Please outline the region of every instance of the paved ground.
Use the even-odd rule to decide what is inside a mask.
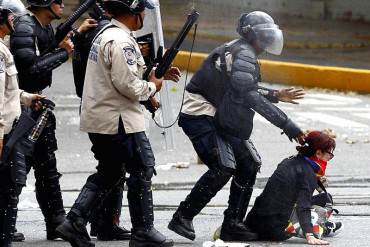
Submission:
[[[370,226],[370,192],[370,171],[368,167],[370,160],[368,152],[370,145],[370,97],[366,95],[349,95],[319,90],[308,90],[306,99],[298,106],[285,104],[279,106],[305,129],[333,128],[337,133],[337,146],[334,159],[327,172],[330,180],[330,191],[334,196],[336,206],[340,211],[339,220],[343,221],[347,230],[337,237],[329,240],[332,246],[368,246],[368,230]],[[196,180],[205,170],[204,166],[196,165],[196,157],[189,142],[178,127],[174,127],[176,145],[174,150],[166,151],[161,131],[148,121],[150,127],[149,134],[157,159],[158,176],[154,178],[155,221],[158,228],[176,241],[176,246],[202,246],[203,242],[211,239],[211,233],[222,223],[222,212],[226,206],[228,194],[228,186],[218,194],[194,221],[197,237],[195,242],[188,241],[167,230],[166,226],[176,207],[189,191]],[[85,134],[78,130],[78,108],[79,100],[74,96],[70,64],[65,64],[54,74],[55,82],[51,90],[47,90],[46,94],[57,103],[56,113],[58,121],[57,133],[60,148],[57,154],[59,168],[63,175],[61,181],[65,206],[69,209],[86,179],[94,170],[95,162],[89,150],[90,144]],[[255,189],[252,200],[260,193],[266,181],[280,160],[294,152],[295,145],[282,135],[280,130],[270,125],[263,118],[256,116],[253,139],[262,156],[264,164]],[[37,206],[33,189],[34,180],[32,174],[28,181],[29,185],[21,196],[18,229],[26,234],[27,242],[14,246],[69,246],[65,242],[59,241],[50,242],[45,240],[44,224],[42,216]],[[173,114],[177,113],[183,86],[182,82],[177,85],[170,83],[170,96],[173,101]],[[278,245],[301,246],[303,240],[293,239],[283,243],[266,243],[262,242],[252,243],[252,246],[273,246]],[[122,223],[129,228],[130,224],[126,198],[124,201]],[[97,242],[97,246],[128,246],[128,242]],[[170,168],[175,165],[191,165],[185,169]],[[267,85],[277,89],[278,85]]]

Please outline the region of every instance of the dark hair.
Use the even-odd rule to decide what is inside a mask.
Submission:
[[[312,156],[317,152],[315,151],[320,150],[324,152],[327,151],[331,152],[335,149],[336,145],[336,141],[327,134],[321,131],[310,131],[306,136],[304,145],[296,147],[297,151],[301,154],[308,157]]]
[[[117,2],[105,2],[104,4],[104,8],[112,17],[116,17],[123,16],[131,15],[133,14],[128,7],[126,8],[122,7],[122,4]]]

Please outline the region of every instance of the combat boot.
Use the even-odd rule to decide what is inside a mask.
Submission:
[[[200,178],[184,201],[181,202],[177,210],[169,224],[168,228],[178,234],[188,239],[192,240],[196,237],[192,221],[193,218],[201,212],[201,211],[217,193],[217,192],[223,188],[230,178],[230,176],[232,175],[212,170],[209,170]]]
[[[188,219],[186,219],[180,215],[182,214],[178,212],[176,212],[171,220],[168,225],[168,229],[169,229],[182,236],[190,240],[194,241],[196,236],[195,233],[192,220]]]
[[[87,182],[81,191],[79,195],[67,216],[67,219],[61,225],[57,227],[56,232],[60,235],[62,239],[67,241],[74,247],[92,247],[96,245],[91,242],[90,236],[89,236],[86,228],[87,220],[91,215],[91,214],[97,207],[98,202],[103,198],[105,194],[103,190],[98,187],[97,183],[96,174],[92,174],[88,179]]]
[[[69,242],[73,247],[94,247],[95,245],[96,244],[92,243],[90,238],[87,232],[85,224],[83,219],[79,217],[78,217],[74,219],[68,219],[68,218],[59,226],[56,229],[57,234],[64,240]]]
[[[15,229],[12,237],[12,242],[20,242],[25,241],[25,237],[23,233],[17,231],[16,227]]]
[[[224,241],[238,241],[242,242],[256,240],[258,239],[258,235],[250,230],[243,222],[253,190],[252,186],[241,186],[233,179],[230,189],[230,194],[228,204],[229,204],[228,208],[224,211],[224,220],[222,226],[221,225],[220,239]]]
[[[47,240],[54,240],[62,237],[56,232],[56,228],[64,222],[66,217],[65,216],[64,214],[60,214],[62,215],[55,216],[51,218],[46,221],[46,234]]]
[[[161,233],[154,228],[153,223],[154,219],[153,210],[153,203],[151,185],[151,181],[145,181],[144,179],[131,176],[128,181],[128,192],[127,196],[128,200],[132,224],[133,227],[131,232],[131,236],[129,244],[130,247],[170,247],[174,245],[173,240],[167,238]]]
[[[101,241],[123,240],[129,240],[131,236],[131,231],[128,230],[118,225],[114,224],[103,230],[104,229],[99,230],[97,233],[97,239]]]
[[[91,225],[90,236],[96,236],[98,240],[104,241],[119,240],[129,240],[132,232],[128,230],[123,227],[119,226],[122,205],[123,193],[123,188],[124,184],[121,182],[119,186],[115,186],[104,201],[102,207],[100,207],[90,221]]]
[[[230,220],[228,221],[223,223],[221,227],[220,238],[221,240],[229,242],[241,241],[239,242],[253,241],[258,239],[258,237],[257,233],[252,232],[249,228],[242,223],[240,222],[233,222]]]

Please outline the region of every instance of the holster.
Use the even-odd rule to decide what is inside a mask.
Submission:
[[[1,161],[0,167],[9,162],[9,159],[12,152],[18,142],[21,141],[21,138],[27,138],[27,136],[32,129],[36,123],[34,119],[27,114],[26,112],[22,112],[20,116],[18,121],[12,130],[9,135],[10,136],[3,150],[3,153]]]
[[[260,169],[262,165],[262,161],[260,156],[252,141],[248,139],[249,140],[245,140],[244,143],[248,150],[254,162],[255,166],[257,172],[260,172]]]
[[[220,165],[220,169],[224,171],[232,173],[235,171],[236,167],[236,163],[234,153],[230,144],[220,136],[219,135],[215,135],[215,150],[218,160],[218,164]]]
[[[155,165],[155,158],[149,141],[145,133],[146,132],[144,132],[133,133],[136,146],[135,150],[139,157],[144,167],[154,167]]]

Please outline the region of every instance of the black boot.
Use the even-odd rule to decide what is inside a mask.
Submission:
[[[12,239],[12,242],[20,242],[25,241],[25,237],[23,233],[17,231],[17,230],[15,227]]]
[[[65,213],[60,185],[59,181],[61,174],[57,172],[56,167],[56,161],[54,155],[55,154],[51,154],[48,161],[44,162],[45,167],[50,167],[50,169],[46,171],[41,171],[39,170],[35,171],[36,183],[36,197],[41,210],[44,216],[45,221],[46,225],[46,234],[47,240],[54,240],[61,237],[55,231],[56,227],[64,222],[65,218]]]
[[[88,181],[82,189],[71,210],[68,214],[66,219],[61,225],[57,227],[56,231],[61,237],[63,239],[67,241],[74,247],[87,247],[96,246],[91,241],[86,229],[86,224],[88,220],[91,215],[92,211],[96,209],[97,205],[104,195],[104,191],[102,190],[95,184],[94,175],[91,175],[88,180]]]
[[[151,185],[151,181],[146,181],[140,178],[137,178],[132,176],[128,180],[128,195],[127,193],[132,224],[132,231],[131,238],[129,244],[130,247],[170,247],[174,245],[173,240],[167,238],[161,233],[154,228],[153,223],[154,219],[153,210],[153,203]]]
[[[107,198],[103,201],[102,207],[99,208],[90,221],[91,223],[91,227],[90,236],[97,236],[97,239],[102,241],[121,240],[130,240],[131,232],[123,227],[119,227],[122,204],[123,194],[123,183],[120,183],[120,185],[115,187],[109,194]]]
[[[257,240],[258,237],[256,233],[252,232],[243,222],[253,190],[253,186],[241,186],[236,183],[235,179],[232,180],[230,191],[229,204],[228,208],[224,211],[224,219],[223,223],[221,227],[220,239],[224,241],[238,241],[243,242],[248,241]]]
[[[186,219],[182,216],[180,212],[176,212],[171,220],[168,225],[168,229],[169,229],[186,238],[193,241],[195,238],[196,237],[195,232],[193,225],[193,223],[191,219]]]
[[[0,199],[3,200],[0,204],[0,246],[3,247],[11,247],[12,245],[12,240],[15,227],[16,220],[17,214],[18,195],[15,194],[11,192],[11,195],[8,195],[8,199],[0,196]]]
[[[90,238],[87,232],[85,223],[83,219],[83,218],[76,216],[74,217],[67,217],[67,218],[61,225],[57,227],[56,232],[61,236],[63,240],[67,241],[74,247],[94,247],[95,245],[96,244],[92,243]]]
[[[200,212],[209,202],[216,194],[220,190],[224,187],[230,178],[231,175],[225,173],[209,170],[200,178],[184,201],[181,202],[179,207],[173,216],[173,217],[168,226],[169,229],[186,238],[193,240],[196,238],[195,233],[192,222],[193,218],[200,213]]]

